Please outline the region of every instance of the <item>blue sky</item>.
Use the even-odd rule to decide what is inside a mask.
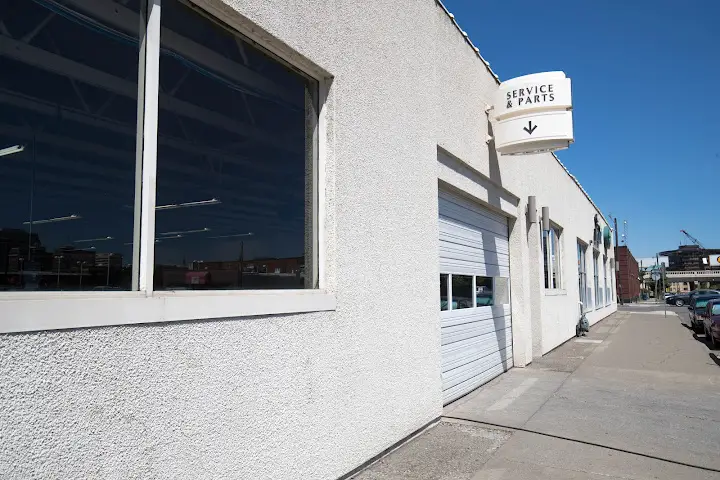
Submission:
[[[563,70],[573,81],[575,144],[557,154],[570,171],[575,174],[601,210],[628,222],[628,245],[636,257],[653,256],[658,251],[676,248],[681,239],[680,229],[685,229],[708,247],[720,248],[720,0],[550,0],[539,2],[524,0],[443,0],[446,6],[502,80],[541,71]]]

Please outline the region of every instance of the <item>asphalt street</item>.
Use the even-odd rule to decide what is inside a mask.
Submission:
[[[445,408],[443,421],[357,476],[360,480],[411,479],[463,480],[535,478],[572,479],[588,478],[607,479],[720,479],[720,351],[714,352],[708,348],[703,335],[694,334],[687,326],[687,309],[660,305],[643,304],[620,307],[617,313],[593,326],[588,336],[571,340],[524,368],[516,368]]]

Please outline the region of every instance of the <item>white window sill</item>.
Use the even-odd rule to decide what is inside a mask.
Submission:
[[[567,295],[567,291],[563,289],[545,289],[544,293],[546,297],[547,296],[565,296]]]
[[[220,291],[179,291],[155,292],[151,298],[142,292],[19,292],[0,295],[0,333],[20,332],[118,325],[244,317],[253,316],[332,311],[336,308],[335,296],[319,290],[289,290],[243,291],[224,290]]]

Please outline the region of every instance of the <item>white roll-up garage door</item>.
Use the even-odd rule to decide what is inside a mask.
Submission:
[[[469,392],[499,375],[513,366],[509,273],[509,250],[507,218],[495,213],[480,205],[450,193],[439,191],[439,240],[442,378],[444,398],[446,404]]]

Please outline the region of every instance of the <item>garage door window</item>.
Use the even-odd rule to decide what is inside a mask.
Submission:
[[[493,279],[490,277],[475,276],[476,306],[492,306],[494,303],[494,298]]]
[[[495,304],[500,305],[506,305],[510,303],[510,287],[509,278],[505,277],[496,277],[494,283],[494,300]]]
[[[440,308],[442,312],[448,310],[448,304],[449,300],[448,293],[448,284],[449,278],[448,274],[440,274]]]
[[[440,297],[440,311],[467,309],[509,304],[509,279],[505,277],[472,276],[459,274],[448,274],[442,273],[440,277],[439,293]]]
[[[473,307],[473,303],[472,285],[473,277],[465,275],[452,275],[452,310],[464,309]]]

